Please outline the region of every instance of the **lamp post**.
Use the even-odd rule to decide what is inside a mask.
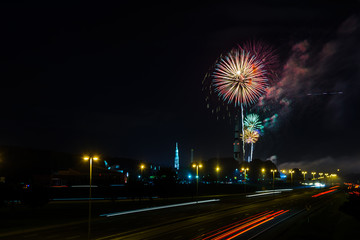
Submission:
[[[333,179],[336,180],[334,178],[338,177],[337,176],[337,174],[332,174],[330,175],[331,185],[335,184],[334,183]]]
[[[88,222],[88,239],[90,239],[91,229],[91,203],[92,197],[91,193],[92,181],[92,169],[93,161],[96,161],[100,159],[96,156],[85,156],[84,155],[83,160],[88,161],[89,159],[89,169],[90,173],[89,186],[89,205]]]
[[[262,168],[261,170],[263,178],[262,180],[264,180],[265,176],[265,168]]]
[[[217,174],[217,182],[219,182],[219,174],[220,168],[218,165],[215,169]]]
[[[324,177],[325,181],[325,185],[327,185],[327,179],[329,176],[329,174],[327,173],[323,174],[326,175]]]
[[[289,170],[289,172],[291,176],[291,185],[293,185],[293,173],[296,171],[292,170]]]
[[[311,173],[313,176],[313,180],[315,180],[315,176],[316,172],[311,172]]]
[[[318,179],[323,179],[323,173],[318,173],[319,176]],[[324,182],[323,180],[322,182]],[[321,180],[320,181],[321,183]]]
[[[244,172],[244,190],[246,194],[246,174],[249,169],[250,168],[244,168],[240,169]]]
[[[200,163],[193,163],[192,167],[195,168],[196,168],[196,198],[198,195],[198,185],[199,177],[198,172],[199,174],[199,168],[202,168],[202,164]]]
[[[302,173],[304,176],[304,183],[306,181],[306,177],[305,177],[307,173],[308,172],[304,171]]]
[[[270,170],[273,174],[273,191],[274,189],[274,181],[275,173],[278,171],[276,169],[272,169]]]
[[[143,179],[143,170],[145,169],[145,165],[143,164],[140,165],[140,170],[141,182]]]

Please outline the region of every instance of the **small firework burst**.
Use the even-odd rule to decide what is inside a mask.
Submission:
[[[241,133],[241,137],[245,143],[252,143],[252,144],[257,142],[259,138],[260,135],[258,130],[245,129],[244,134],[244,138],[242,134]]]
[[[244,121],[244,125],[247,129],[252,130],[259,130],[263,129],[263,126],[261,121],[260,120],[259,115],[255,114],[250,114],[246,116]]]

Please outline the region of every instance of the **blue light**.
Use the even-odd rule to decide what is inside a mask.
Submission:
[[[188,177],[190,179],[193,177],[189,174]]]

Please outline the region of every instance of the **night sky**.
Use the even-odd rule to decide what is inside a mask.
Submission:
[[[359,1],[275,1],[271,3],[256,1],[243,3],[206,1],[199,3],[180,1],[167,5],[150,2],[146,4],[121,2],[117,5],[101,3],[56,3],[50,2],[36,4],[32,2],[5,4],[1,5],[1,93],[0,144],[19,146],[73,153],[97,152],[103,156],[126,157],[172,166],[175,152],[175,143],[179,142],[180,164],[187,164],[190,159],[190,149],[195,148],[194,157],[198,160],[206,160],[212,157],[231,157],[233,153],[233,120],[220,118],[227,113],[212,114],[205,101],[207,93],[202,91],[202,79],[220,55],[249,40],[260,40],[274,47],[279,57],[282,70],[278,80],[264,97],[264,107],[256,106],[246,111],[258,111],[263,119],[277,115],[276,121],[264,130],[264,134],[255,146],[254,157],[264,160],[276,155],[279,167],[302,167],[311,170],[325,168],[331,170],[339,167],[348,172],[360,172],[359,123],[360,113],[360,38]],[[342,94],[321,94],[327,93],[342,92]]]

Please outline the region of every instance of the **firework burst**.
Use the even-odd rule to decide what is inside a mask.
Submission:
[[[212,82],[214,89],[223,100],[229,103],[234,103],[235,107],[240,105],[249,106],[255,103],[262,94],[264,93],[267,86],[267,82],[266,71],[261,61],[257,60],[255,56],[238,48],[232,50],[225,56],[220,58],[216,64],[215,69],[212,75],[213,79]]]
[[[243,139],[245,143],[252,143],[252,144],[257,142],[259,138],[260,134],[259,135],[259,131],[255,130],[247,129],[245,129],[244,134],[245,135],[241,134],[241,138]]]
[[[255,114],[250,114],[246,116],[244,120],[244,125],[247,129],[252,130],[259,130],[263,129],[263,126],[261,121],[260,120],[259,115]]]

